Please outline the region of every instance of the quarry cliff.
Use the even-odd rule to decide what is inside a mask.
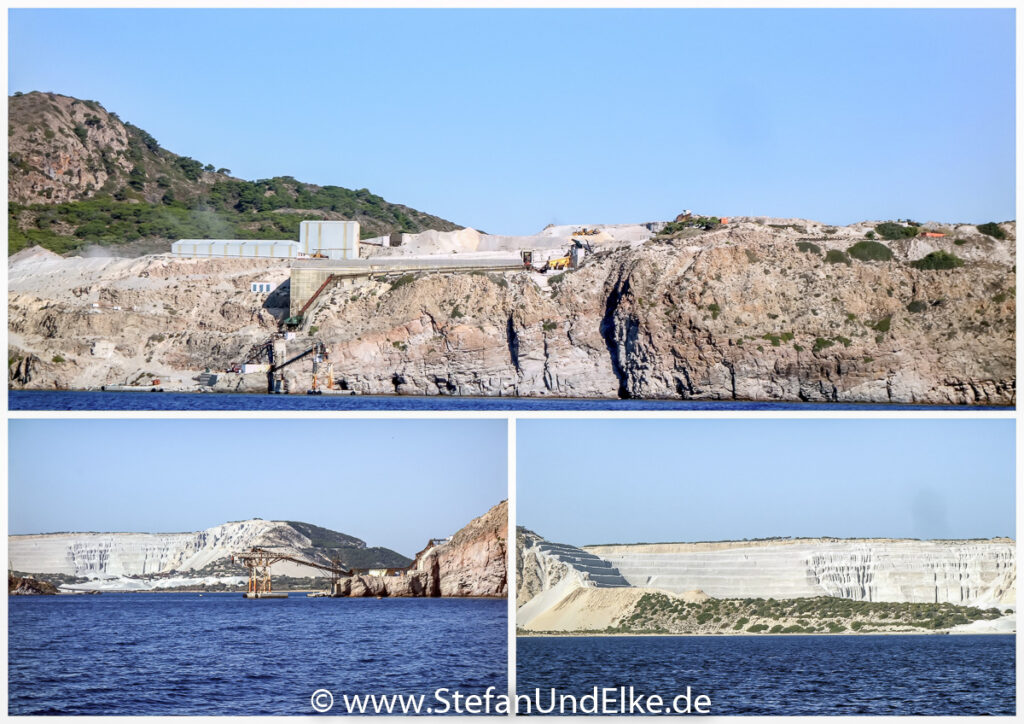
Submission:
[[[525,631],[575,631],[708,633],[823,633],[933,630],[965,627],[965,632],[1004,631],[1016,622],[998,612],[1015,608],[1015,542],[1008,539],[933,541],[898,539],[774,539],[762,541],[588,546],[583,548],[554,543],[522,528],[517,537],[517,627]]]
[[[228,556],[255,546],[270,548],[322,565],[329,565],[336,556],[345,566],[372,567],[405,566],[410,560],[387,548],[369,547],[360,539],[306,523],[253,519],[224,524],[200,531],[181,533],[58,533],[8,536],[10,564],[14,570],[40,575],[52,574],[81,580],[78,587],[117,590],[142,590],[223,581],[237,583],[247,576],[244,566],[229,563]],[[300,577],[312,576],[312,569],[285,561],[275,566],[275,574]]]
[[[329,289],[309,312],[297,333],[325,341],[339,386],[354,393],[379,394],[907,403],[1012,405],[1015,401],[1015,223],[1001,224],[1007,239],[995,239],[968,225],[944,227],[944,238],[917,237],[879,243],[891,259],[859,259],[846,251],[871,232],[872,224],[832,227],[799,220],[752,218],[739,218],[716,230],[663,236],[595,250],[579,270],[545,277],[534,273],[408,275],[399,279],[369,279],[353,287]],[[204,369],[223,370],[239,362],[247,349],[274,330],[288,308],[288,266],[271,260],[181,259],[153,256],[132,260],[58,258],[27,249],[9,262],[9,377],[11,388],[81,388],[159,378],[167,389],[196,389],[195,376]],[[262,375],[225,375],[217,388],[228,392],[266,389]],[[270,281],[276,290],[263,300],[247,293],[251,281]],[[961,266],[931,269],[925,259],[961,260]],[[295,368],[296,391],[305,390],[308,369]]]

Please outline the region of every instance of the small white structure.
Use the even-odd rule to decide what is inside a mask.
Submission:
[[[251,292],[256,293],[270,293],[273,287],[271,283],[267,282],[252,282],[250,285]]]
[[[311,256],[325,256],[331,259],[359,259],[360,230],[359,223],[354,221],[316,221],[308,220],[300,222],[299,245],[302,253]]]

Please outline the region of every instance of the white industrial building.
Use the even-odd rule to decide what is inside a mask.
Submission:
[[[334,259],[359,259],[360,230],[359,223],[354,221],[302,221],[300,225],[299,244],[303,253],[311,257],[319,255]]]
[[[172,244],[171,252],[174,256],[196,258],[306,258],[359,259],[360,230],[358,221],[302,221],[300,225],[299,241],[283,240],[233,240],[211,239],[181,239]]]

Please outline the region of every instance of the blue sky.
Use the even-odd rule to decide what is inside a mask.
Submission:
[[[549,223],[622,223],[669,219],[685,208],[722,215],[799,216],[837,224],[885,217],[974,223],[1015,217],[1014,10],[468,10],[11,10],[9,18],[9,92],[44,90],[95,100],[153,134],[166,148],[252,179],[288,174],[306,182],[368,188],[386,198],[492,233],[533,233]]]
[[[517,424],[517,523],[555,541],[576,544],[695,541],[787,536],[956,538],[1015,536],[1014,420],[733,419],[729,420],[520,420]]]
[[[9,527],[12,534],[69,531],[177,532],[198,530],[230,521],[255,517],[308,522],[359,537],[372,546],[385,546],[411,557],[431,537],[448,536],[507,497],[507,448],[505,420],[454,420],[150,419],[146,420],[12,420],[9,424]]]

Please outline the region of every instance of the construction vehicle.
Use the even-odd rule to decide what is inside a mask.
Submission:
[[[274,598],[287,598],[287,592],[273,592],[270,569],[272,564],[283,561],[288,561],[321,570],[331,572],[331,591],[335,590],[341,577],[352,575],[352,571],[342,565],[339,559],[334,558],[329,566],[316,563],[273,550],[272,548],[252,547],[247,551],[229,555],[231,563],[239,562],[249,570],[249,579],[245,596],[251,599]]]
[[[537,270],[543,273],[549,271],[563,271],[569,269],[576,269],[580,267],[586,253],[593,253],[593,249],[587,240],[573,239],[570,246],[564,255],[556,258],[550,259],[541,267]]]
[[[572,236],[585,236],[596,235],[600,233],[600,230],[593,228],[584,227],[574,232]]]
[[[568,269],[572,258],[567,254],[566,256],[550,259],[546,263],[542,270],[543,271],[555,271]]]

